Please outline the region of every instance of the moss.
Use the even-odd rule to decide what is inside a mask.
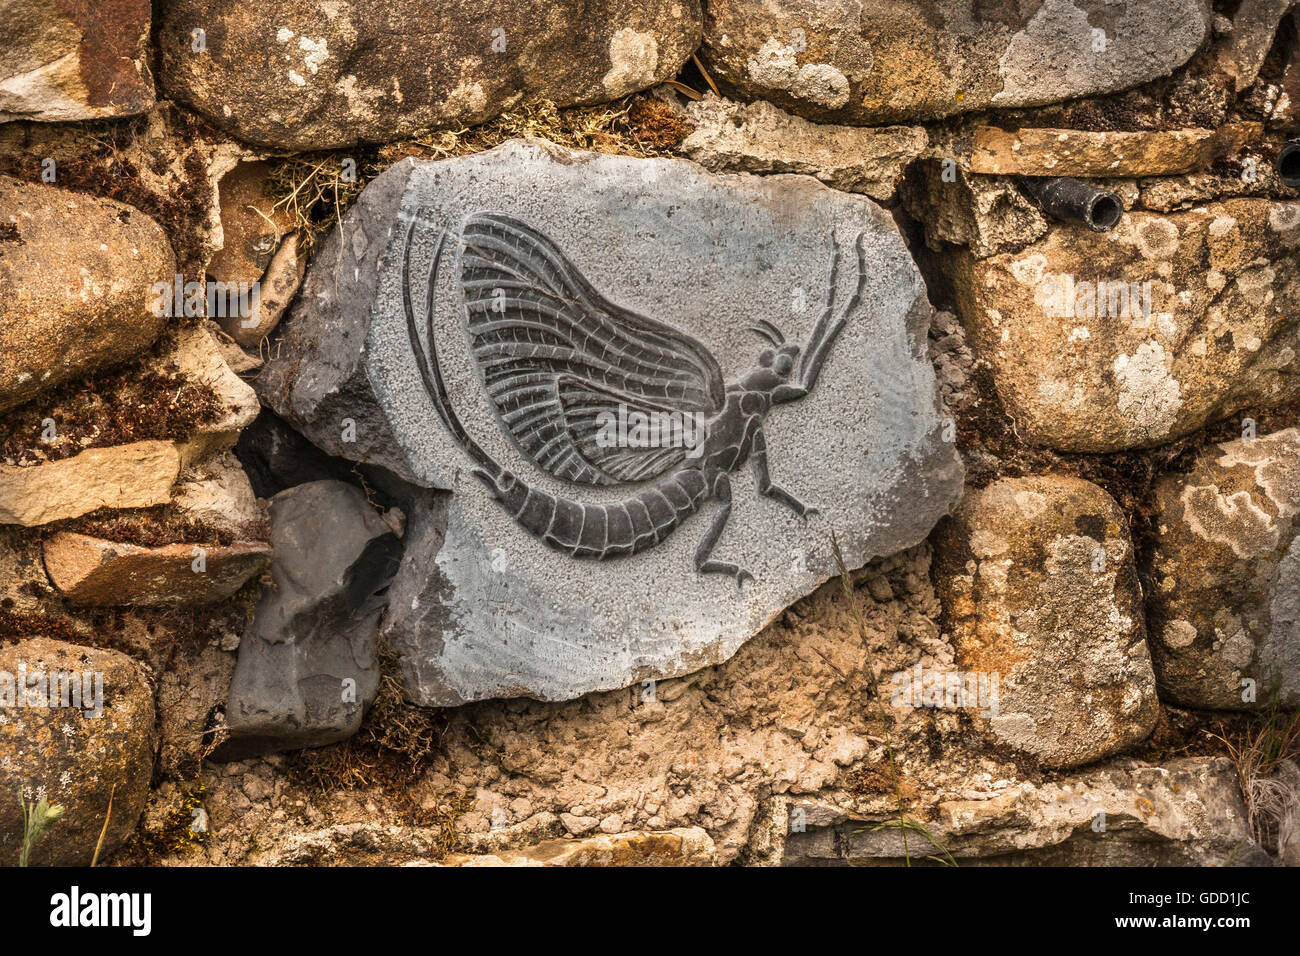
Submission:
[[[49,638],[77,643],[84,642],[84,636],[64,618],[37,612],[16,612],[12,609],[13,599],[6,598],[0,605],[0,645],[12,644],[20,640],[32,638]]]
[[[167,856],[186,855],[211,841],[212,837],[205,804],[208,794],[207,786],[200,780],[181,787],[171,806],[162,814],[159,822],[153,826],[140,825],[128,849],[143,855],[145,862],[154,863]]]
[[[162,350],[171,344],[166,335],[137,363],[101,371],[87,378],[61,385],[0,416],[0,463],[27,466],[73,457],[88,448],[115,446],[143,440],[185,441],[203,425],[220,420],[227,408],[204,384],[167,370],[141,368],[141,364],[160,359]],[[55,439],[48,443],[41,438],[47,420],[53,420]]]
[[[174,503],[143,509],[100,509],[88,515],[52,523],[41,528],[47,533],[66,531],[89,535],[107,540],[145,547],[160,547],[172,544],[198,544],[228,546],[237,541],[268,540],[270,531],[269,519],[263,517],[235,533],[196,519],[179,511]]]
[[[642,97],[635,100],[628,109],[629,135],[639,148],[651,151],[674,150],[694,131],[694,127],[681,119],[676,110],[664,102],[652,97]]]

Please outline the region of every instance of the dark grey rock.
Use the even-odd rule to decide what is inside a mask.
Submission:
[[[420,704],[447,705],[497,696],[560,699],[688,672],[724,660],[788,606],[834,574],[832,532],[852,568],[920,542],[961,491],[962,471],[954,448],[941,440],[942,418],[925,344],[930,313],[920,276],[891,217],[867,199],[831,190],[806,176],[713,175],[691,162],[578,153],[539,141],[514,141],[491,151],[441,162],[403,161],[373,181],[321,250],[258,387],[264,402],[325,451],[381,467],[411,485],[405,560],[392,589],[384,635],[403,656],[409,695]],[[830,291],[835,315],[848,315],[811,390],[763,417],[770,479],[819,512],[801,519],[798,504],[759,494],[752,459],[716,464],[728,424],[722,387],[754,372],[768,344],[750,328],[767,321],[808,352]],[[591,409],[643,402],[659,386],[659,407],[706,410],[705,454],[635,475],[627,462],[646,459],[600,450],[584,430]],[[485,389],[497,336],[545,387],[538,432],[521,425],[510,431],[513,376],[501,376]],[[574,557],[580,518],[551,522],[515,500],[498,502],[474,473],[476,464],[508,499],[517,481],[536,490],[535,506],[549,509],[550,495],[588,504],[586,531],[610,520],[609,537],[590,534]],[[752,577],[699,572],[698,549],[722,509],[721,476],[729,476],[733,507],[710,559],[744,568]],[[465,432],[453,438],[414,353],[412,332],[422,354],[434,347],[450,410]],[[672,534],[638,536],[630,515],[665,505],[655,488],[683,506]],[[426,289],[439,240],[444,242],[432,300],[432,343],[425,327]],[[575,368],[556,372],[557,353],[533,335],[560,336]],[[513,290],[498,321],[493,306],[503,285]],[[647,365],[629,373],[628,355],[641,355]],[[839,250],[839,272],[829,275],[833,248]],[[609,554],[636,541],[635,554]]]
[[[225,716],[231,735],[214,757],[219,760],[243,759],[258,754],[323,745],[346,739],[358,730],[366,707],[374,700],[380,678],[375,640],[384,597],[402,552],[400,542],[357,488],[336,481],[315,481],[276,494],[270,504],[274,586],[262,593],[252,623],[242,640]]]
[[[337,480],[355,484],[358,478],[352,471],[354,463],[327,454],[319,449],[272,412],[264,408],[253,423],[241,433],[233,452],[244,467],[254,492],[260,498],[269,498],[288,488],[314,481]]]

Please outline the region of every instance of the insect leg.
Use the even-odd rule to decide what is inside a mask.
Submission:
[[[729,480],[725,472],[718,471],[712,481],[712,493],[723,505],[696,550],[694,561],[696,569],[699,573],[723,573],[735,577],[738,587],[741,587],[746,579],[753,580],[753,575],[736,564],[714,560],[710,556],[729,518],[732,506]]]
[[[831,258],[824,309],[817,322],[808,343],[801,356],[798,377],[802,381],[808,377],[808,370],[812,356],[818,342],[823,338],[834,311],[834,298],[838,281],[839,259],[839,249],[832,230],[829,239],[831,250]]]
[[[864,240],[866,234],[859,234],[855,244],[857,259],[857,275],[854,290],[848,302],[833,324],[827,327],[824,321],[830,313],[830,306],[819,322],[802,358],[801,367],[801,383],[805,389],[811,390],[815,384],[830,350],[851,314],[859,305],[866,282],[866,270]],[[832,282],[834,278],[834,269],[832,269]]]
[[[805,505],[793,495],[772,481],[768,470],[767,451],[764,432],[761,427],[754,432],[751,449],[751,461],[759,493],[764,496],[769,497],[785,505],[802,518],[818,513],[816,508]]]

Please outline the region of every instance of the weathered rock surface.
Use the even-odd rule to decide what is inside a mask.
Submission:
[[[112,363],[120,362],[146,349],[159,335],[167,319],[150,308],[153,283],[172,280],[176,264],[164,231],[149,217],[125,204],[0,176],[0,411],[22,403],[43,390]]]
[[[205,325],[181,325],[170,332],[169,347],[161,357],[158,367],[201,384],[203,388],[221,406],[221,412],[215,419],[201,423],[187,440],[179,446],[184,462],[188,466],[232,448],[243,430],[255,420],[261,408],[255,390],[236,374],[226,362],[220,347]]]
[[[148,799],[154,752],[154,705],[152,691],[141,667],[122,653],[39,638],[0,647],[0,686],[17,693],[0,699],[0,789],[12,798],[0,802],[0,849],[8,865],[16,864],[23,839],[19,795],[33,803],[41,797],[64,806],[65,812],[45,838],[37,843],[29,858],[32,865],[89,865],[112,802],[101,862],[131,835]],[[16,706],[21,676],[27,680],[26,706]],[[54,707],[49,706],[51,677],[56,685]]]
[[[260,537],[265,523],[265,517],[247,475],[234,454],[227,452],[211,459],[189,472],[176,490],[174,504],[178,513],[190,520],[234,537]]]
[[[467,6],[451,2],[349,0],[326,6],[300,0],[275,5],[221,0],[180,0],[166,5],[158,35],[162,51],[162,84],[174,98],[193,107],[220,127],[251,143],[297,150],[324,149],[399,138],[431,126],[476,124],[505,111],[528,97],[549,99],[560,106],[606,102],[673,77],[700,41],[699,0],[603,0],[594,4],[567,0],[542,7],[524,3]],[[204,50],[193,50],[192,30],[204,29]]]
[[[1274,403],[1300,395],[1300,286],[1295,265],[1300,257],[1300,204],[1242,198],[1167,216],[1132,212],[1110,234],[1060,227],[1024,250],[979,260],[963,253],[953,273],[958,306],[976,357],[989,363],[1000,398],[1026,440],[1066,451],[1103,452],[1160,445],[1252,404]]]
[[[402,162],[371,184],[322,251],[315,269],[257,386],[265,402],[326,451],[381,466],[417,488],[452,490],[451,497],[413,491],[405,562],[393,589],[386,634],[404,656],[408,690],[418,703],[443,705],[502,695],[555,699],[689,671],[724,659],[790,603],[835,572],[828,539],[835,528],[850,567],[920,541],[958,493],[961,470],[953,449],[942,442],[933,375],[925,350],[929,310],[919,276],[891,219],[869,201],[827,189],[808,177],[714,177],[691,163],[576,153],[543,143],[515,141],[489,152],[440,163]],[[833,237],[841,252],[834,280],[835,310],[849,306],[859,270],[852,244],[861,236],[865,284],[811,394],[766,418],[768,461],[774,480],[822,512],[802,522],[792,507],[758,496],[749,467],[734,467],[734,511],[714,557],[744,566],[755,578],[740,588],[730,574],[697,574],[696,550],[717,512],[711,507],[657,547],[605,561],[582,560],[547,545],[512,519],[468,470],[473,460],[442,424],[420,377],[402,301],[402,259],[410,230],[412,300],[422,304],[437,237],[444,229],[449,240],[433,298],[434,341],[453,410],[483,452],[547,493],[609,504],[647,488],[626,481],[602,488],[547,472],[510,439],[485,390],[465,332],[462,292],[455,273],[462,229],[488,228],[479,214],[509,214],[548,237],[597,296],[571,327],[593,331],[607,300],[671,326],[664,356],[699,355],[696,375],[716,389],[757,367],[763,344],[748,328],[761,318],[781,327],[787,340],[807,348],[828,291]],[[707,429],[715,398],[667,398],[680,416],[693,406]],[[535,240],[524,240],[519,256],[542,257]],[[682,461],[687,449],[681,440],[667,452]],[[636,384],[622,404],[637,409]]]
[[[1088,763],[1144,739],[1156,724],[1158,703],[1142,613],[1141,596],[1125,515],[1105,491],[1087,481],[1061,476],[1006,478],[966,495],[950,520],[940,527],[936,555],[936,584],[955,651],[955,668],[967,674],[998,675],[993,705],[980,702],[978,718],[998,742],[1037,757],[1045,767],[1070,767]]]
[[[219,749],[217,759],[242,759],[253,754],[317,746],[340,741],[355,733],[379,686],[376,638],[384,591],[393,577],[401,549],[400,542],[357,488],[339,482],[320,481],[294,487],[275,496],[270,503],[273,587],[264,591],[256,607],[253,622],[244,635],[226,709],[226,721],[231,737]]]
[[[102,0],[94,4],[53,3],[42,0],[14,0],[6,5],[0,32],[0,122],[21,119],[60,122],[124,116],[147,111],[155,103],[149,51],[151,12],[150,0]]]
[[[246,317],[240,315],[226,316],[221,319],[222,328],[243,348],[254,349],[275,329],[301,285],[306,271],[306,257],[299,255],[297,234],[286,237],[276,250],[259,282],[258,292],[252,314]]]
[[[789,114],[764,101],[742,104],[710,96],[687,107],[686,114],[695,129],[680,146],[683,153],[713,171],[765,173],[799,173],[813,176],[831,186],[883,200],[891,198],[905,166],[925,151],[928,139],[923,128],[899,126],[868,129],[816,124]]]
[[[945,164],[940,160],[925,159],[913,164],[899,192],[908,212],[922,223],[928,247],[939,252],[947,244],[967,246],[977,260],[1000,253],[1017,251],[1043,237],[1049,230],[1047,219],[1010,179],[970,175],[952,160],[945,179]]]
[[[162,441],[143,441],[125,445],[89,449],[69,458],[28,467],[0,465],[0,524],[38,525],[86,514],[100,508],[143,508],[166,503],[183,465],[175,443]]]
[[[1300,520],[1300,429],[1292,428],[1252,439],[1229,442],[1204,451],[1187,474],[1166,474],[1156,486],[1155,537],[1150,558],[1148,595],[1152,651],[1163,696],[1187,707],[1236,710],[1270,706],[1276,695],[1284,708],[1300,707]]]
[[[1210,866],[1267,864],[1267,858],[1250,840],[1245,807],[1231,764],[1224,758],[1193,757],[1156,765],[1127,761],[1048,783],[1021,783],[987,799],[940,802],[934,819],[925,821],[926,829],[962,865],[1113,866]],[[786,865],[902,864],[905,856],[903,835],[896,829],[876,827],[889,819],[857,819],[836,807],[805,806],[806,830],[786,836],[782,861]],[[928,840],[914,832],[908,834],[908,852],[914,865],[937,851]]]
[[[241,162],[219,181],[220,217],[223,244],[208,263],[207,276],[219,283],[240,284],[256,289],[256,294],[250,297],[248,315],[228,311],[217,319],[224,331],[244,348],[256,348],[259,342],[273,330],[301,283],[305,270],[305,258],[298,255],[298,236],[292,232],[295,218],[286,206],[279,206],[269,194],[266,183],[273,167],[267,161]]]
[[[1218,53],[1219,64],[1229,77],[1236,92],[1242,92],[1255,81],[1272,44],[1280,22],[1294,4],[1294,0],[1243,0],[1232,17],[1232,28]]]
[[[265,542],[239,541],[229,544],[172,544],[155,547],[144,547],[129,543],[106,540],[74,532],[58,532],[44,543],[44,561],[51,580],[66,600],[76,604],[103,606],[138,605],[185,605],[210,603],[230,597],[247,581],[270,565],[271,549]]]
[[[1188,60],[1205,39],[1209,24],[1209,6],[1196,0],[1117,6],[1101,0],[1051,0],[1026,7],[1008,3],[989,5],[963,0],[926,0],[903,7],[883,0],[813,4],[800,0],[714,0],[706,5],[702,59],[715,76],[748,99],[766,99],[783,108],[811,118],[869,125],[940,117],[982,108],[1040,105],[1124,89],[1167,74]]]
[[[1175,175],[1205,168],[1221,147],[1222,141],[1213,130],[1196,129],[1126,132],[1098,132],[1041,128],[1010,131],[992,127],[980,127],[974,131],[969,170],[977,174],[1088,177],[1129,177]]]
[[[937,625],[939,607],[931,582],[928,544],[855,571],[857,611],[851,612],[838,579],[798,603],[725,663],[676,678],[562,702],[493,699],[449,710],[429,770],[407,790],[430,810],[470,796],[474,806],[455,820],[456,850],[472,854],[493,854],[567,836],[702,826],[714,840],[719,864],[762,861],[753,851],[771,826],[771,804],[815,792],[867,814],[894,809],[880,710],[863,694],[873,675],[950,665],[953,652]],[[203,857],[209,862],[400,862],[447,847],[447,832],[436,827],[401,828],[377,822],[373,791],[354,794],[304,822],[280,811],[294,792],[288,780],[279,799],[275,766],[269,762],[208,764],[209,807],[215,834]],[[894,708],[890,732],[898,772],[928,806],[937,794],[994,795],[1019,777],[1015,763],[971,732],[963,715],[936,710]],[[935,760],[935,740],[943,742],[942,759]]]
[[[575,839],[546,841],[531,847],[492,854],[450,854],[441,861],[443,865],[476,867],[485,866],[553,867],[702,866],[713,865],[714,845],[707,832],[699,828],[678,828],[665,831],[636,831],[611,835],[601,834]]]
[[[236,653],[240,630],[232,628],[218,632],[205,641],[177,639],[174,655],[158,677],[157,701],[159,737],[158,776],[171,779],[193,780],[201,773],[206,759],[219,743],[220,709],[226,701],[237,660]],[[178,638],[192,637],[182,631]]]
[[[294,228],[294,217],[285,205],[278,207],[266,184],[274,167],[267,161],[239,162],[219,180],[217,186],[222,247],[214,253],[207,266],[207,276],[220,282],[251,283],[260,279],[283,238]]]

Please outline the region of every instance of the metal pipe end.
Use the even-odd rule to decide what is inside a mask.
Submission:
[[[1291,188],[1300,188],[1300,139],[1293,139],[1286,142],[1279,152],[1276,162],[1276,168],[1284,184]]]
[[[1124,208],[1119,195],[1080,179],[1067,177],[1047,178],[1026,177],[1020,180],[1021,188],[1047,215],[1059,220],[1083,225],[1096,232],[1106,232],[1115,228],[1123,218]]]
[[[1118,195],[1113,192],[1099,190],[1090,200],[1086,212],[1085,221],[1089,228],[1097,232],[1106,232],[1115,228],[1123,218],[1124,211],[1122,203]]]

